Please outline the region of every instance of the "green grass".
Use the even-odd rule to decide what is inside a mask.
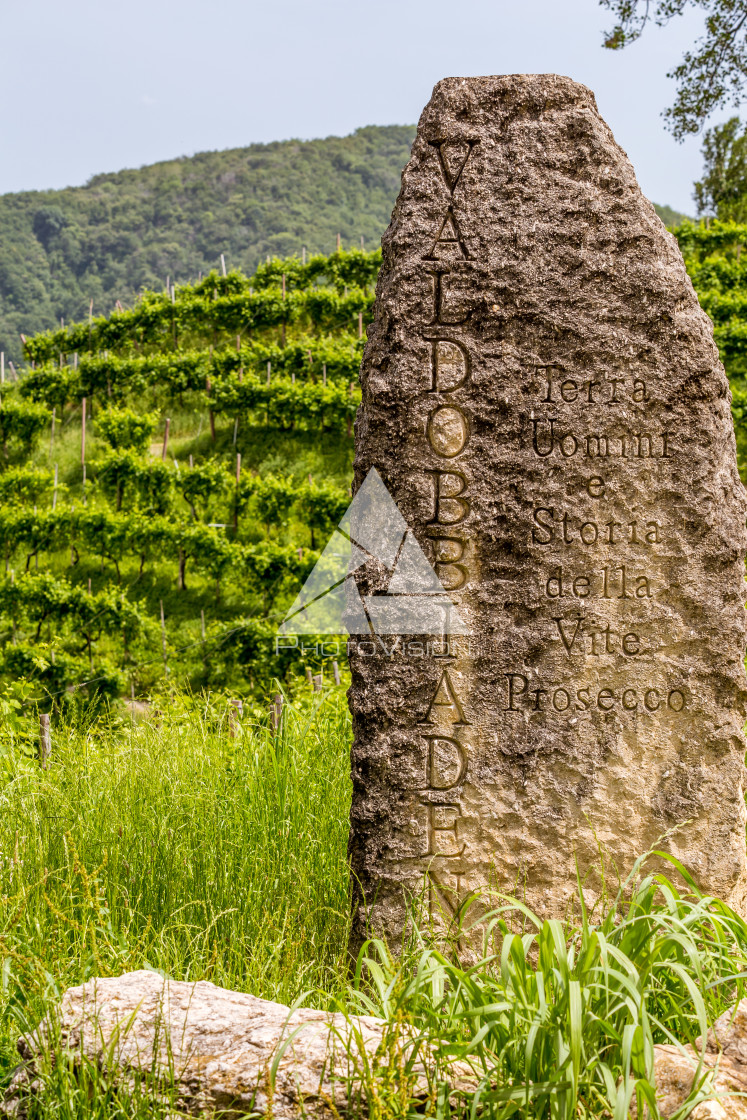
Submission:
[[[655,1043],[688,1044],[705,1034],[715,1018],[745,994],[747,927],[742,918],[716,899],[700,895],[684,869],[665,855],[681,888],[664,875],[647,870],[648,857],[641,857],[629,877],[588,912],[579,889],[577,917],[565,921],[539,919],[517,899],[495,897],[493,909],[478,924],[484,951],[470,966],[434,948],[421,935],[411,947],[407,961],[394,961],[384,943],[372,942],[356,976],[348,1006],[387,1018],[392,1034],[399,1030],[398,1067],[406,1071],[425,1044],[436,1049],[437,1063],[432,1089],[433,1114],[552,1120],[591,1116],[626,1120],[632,1102],[653,1119],[658,1116],[653,1056]],[[401,1100],[383,1069],[372,1069],[362,1079],[362,1094],[381,1116],[399,1116]],[[471,1088],[443,1098],[443,1080],[453,1083],[456,1064],[472,1069]],[[688,1107],[707,1097],[711,1083],[701,1067]],[[452,932],[469,940],[477,928],[464,925]],[[414,1032],[409,1039],[401,1032],[404,1024]]]
[[[120,715],[55,728],[52,764],[45,772],[13,746],[6,747],[4,785],[0,798],[0,970],[4,1013],[0,1021],[0,1070],[15,1066],[15,1021],[7,1009],[20,1006],[31,1019],[43,1009],[44,999],[88,978],[145,967],[160,969],[179,979],[204,979],[287,1003],[308,989],[331,996],[343,990],[348,920],[347,830],[350,789],[348,753],[349,719],[341,688],[314,702],[308,699],[287,708],[282,733],[274,738],[260,712],[246,714],[234,738],[230,737],[226,703],[175,697],[162,705],[162,713],[136,723]]]
[[[439,946],[425,921],[396,959],[380,941],[366,945],[354,974],[348,970],[349,888],[346,852],[350,795],[349,718],[342,688],[319,695],[304,693],[287,704],[282,732],[272,736],[262,707],[249,711],[231,736],[226,701],[172,694],[139,721],[115,711],[56,725],[51,765],[42,771],[23,735],[4,732],[0,762],[0,1092],[16,1064],[17,1035],[53,1010],[64,989],[92,977],[149,967],[186,981],[202,979],[276,1000],[379,1014],[391,1024],[384,1049],[361,1068],[355,1095],[361,1110],[376,1120],[424,1116],[573,1120],[585,1116],[625,1120],[632,1098],[654,1110],[653,1045],[665,1041],[692,1042],[743,993],[747,961],[747,924],[724,904],[699,894],[683,869],[673,865],[671,881],[642,860],[622,885],[607,871],[605,891],[590,912],[581,896],[566,923],[538,919],[517,900],[484,894],[481,924],[468,929],[469,906]],[[115,1085],[99,1070],[51,1059],[55,1048],[42,1062],[43,1091],[30,1117],[57,1118],[174,1116],[169,1085]],[[425,1101],[416,1097],[414,1063],[426,1044],[436,1054],[431,1092]],[[446,1091],[457,1063],[471,1067],[471,1091]],[[462,949],[472,944],[471,964]]]

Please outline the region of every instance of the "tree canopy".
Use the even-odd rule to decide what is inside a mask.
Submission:
[[[685,52],[681,62],[667,75],[675,79],[677,87],[675,101],[664,113],[667,125],[675,137],[681,140],[689,133],[697,133],[714,110],[730,103],[737,106],[744,100],[747,77],[747,0],[599,0],[600,4],[613,13],[616,23],[605,35],[604,46],[610,49],[621,49],[640,38],[648,24],[663,26],[689,8],[700,8],[704,14],[704,32],[691,49]]]
[[[708,130],[705,134],[702,148],[704,164],[703,177],[694,184],[694,196],[699,214],[714,215],[725,221],[743,222],[747,220],[747,129],[740,132],[741,124],[739,117],[733,117],[725,123]]]

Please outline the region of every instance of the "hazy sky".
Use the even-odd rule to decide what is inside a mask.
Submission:
[[[595,91],[600,109],[635,165],[643,189],[652,200],[692,213],[692,181],[700,175],[700,138],[678,145],[665,132],[660,114],[673,98],[673,84],[664,77],[701,26],[695,12],[619,54],[601,49],[601,37],[611,18],[594,0],[325,0],[127,0],[0,0],[2,68],[0,192],[83,184],[94,173],[132,167],[198,151],[240,146],[251,142],[345,134],[362,125],[415,122],[435,82],[443,76],[555,71],[585,83]]]

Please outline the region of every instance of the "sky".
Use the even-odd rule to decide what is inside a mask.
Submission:
[[[130,0],[124,4],[101,0],[0,0],[0,41],[4,44],[2,65],[0,193],[84,184],[92,175],[205,151],[283,139],[344,135],[363,125],[415,123],[436,81],[445,76],[557,71],[589,86],[596,94],[599,109],[635,166],[642,189],[654,201],[693,214],[692,184],[701,172],[700,136],[678,145],[664,129],[661,113],[673,100],[674,84],[665,77],[700,31],[700,15],[694,10],[621,52],[603,50],[602,37],[613,21],[597,0],[313,0]]]

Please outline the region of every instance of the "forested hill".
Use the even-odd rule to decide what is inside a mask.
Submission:
[[[240,268],[250,275],[266,255],[288,256],[302,251],[333,252],[339,232],[344,247],[375,247],[388,223],[416,126],[363,127],[349,136],[307,141],[284,141],[192,156],[116,173],[98,175],[82,188],[0,195],[0,350],[17,363],[21,357],[20,332],[29,335],[65,322],[88,318],[91,300],[95,314],[110,313],[118,300],[127,307],[142,288],[163,289],[167,278],[183,283],[216,266],[222,252],[228,268]],[[668,224],[678,217],[666,206],[659,211]]]
[[[92,299],[95,313],[109,313],[119,299],[126,307],[141,288],[163,289],[167,278],[183,283],[216,266],[223,252],[228,267],[240,268],[250,276],[266,254],[284,256],[296,253],[334,251],[338,232],[345,247],[376,247],[387,225],[415,132],[415,126],[370,127],[347,136],[308,141],[286,141],[197,155],[112,174],[97,175],[81,188],[0,195],[0,347],[17,362],[21,355],[20,331],[28,335],[66,321],[87,319]]]

